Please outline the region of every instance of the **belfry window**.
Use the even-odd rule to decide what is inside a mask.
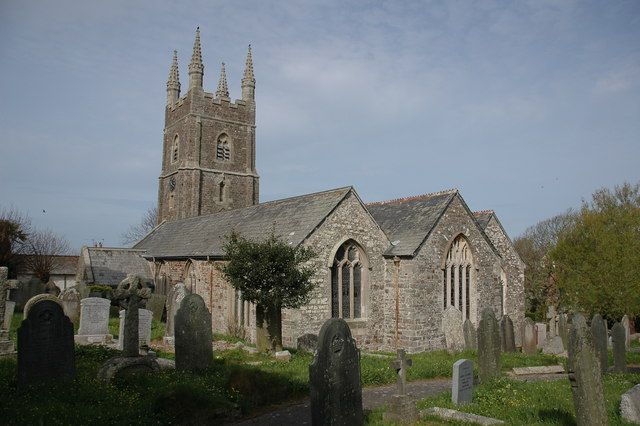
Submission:
[[[363,293],[366,283],[367,272],[366,267],[368,263],[364,252],[354,241],[350,240],[342,245],[336,252],[331,269],[331,316],[337,318],[357,319],[363,316],[363,306],[364,300]]]
[[[217,160],[224,161],[230,161],[230,148],[229,139],[226,134],[221,134],[218,138],[217,142],[216,151],[216,156]]]
[[[171,151],[171,162],[172,164],[178,161],[179,155],[179,138],[177,134],[174,139],[174,140]]]
[[[224,200],[224,193],[225,185],[224,181],[223,181],[219,183],[219,195],[218,200],[219,202],[223,202]]]
[[[470,247],[463,235],[458,235],[454,240],[446,257],[445,266],[443,270],[443,310],[452,305],[463,313],[463,319],[470,318],[471,304],[471,288],[473,268],[473,264]]]

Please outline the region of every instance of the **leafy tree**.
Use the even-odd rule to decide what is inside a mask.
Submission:
[[[262,241],[249,241],[233,231],[227,238],[224,247],[227,262],[219,268],[229,283],[236,289],[241,291],[243,299],[256,304],[256,318],[258,333],[258,348],[262,350],[275,351],[282,350],[281,312],[282,308],[298,308],[308,302],[313,285],[311,280],[316,270],[307,263],[315,254],[311,249],[300,246],[293,247],[278,237],[272,232],[269,237]]]
[[[640,311],[640,185],[626,183],[621,186],[616,186],[614,190],[602,189],[593,194],[591,202],[584,202],[574,227],[561,234],[557,244],[549,253],[558,285],[561,303],[591,313],[600,313],[616,320],[626,314],[636,316]]]
[[[7,266],[11,277],[15,277],[18,269],[20,268],[22,259],[21,254],[23,254],[26,248],[25,244],[28,235],[31,229],[31,222],[29,217],[15,209],[11,209],[4,208],[0,210],[0,266]]]
[[[138,242],[157,226],[158,214],[158,210],[157,206],[153,206],[146,211],[139,223],[130,226],[121,236],[121,242],[125,245],[131,245]]]

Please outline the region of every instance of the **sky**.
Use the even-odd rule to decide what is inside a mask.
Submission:
[[[531,225],[578,205],[598,188],[640,181],[640,1],[626,1],[315,1],[70,1],[0,0],[0,207],[15,208],[29,215],[35,226],[49,228],[68,239],[75,249],[101,241],[106,246],[121,246],[121,234],[157,202],[157,181],[160,174],[167,78],[173,49],[178,51],[183,95],[188,85],[187,69],[196,27],[201,28],[205,91],[215,92],[221,62],[225,62],[231,98],[241,98],[240,83],[248,43],[252,45],[256,85],[257,121],[257,161],[261,202],[352,184],[365,203],[457,188],[472,210],[494,209],[508,233],[515,238]]]

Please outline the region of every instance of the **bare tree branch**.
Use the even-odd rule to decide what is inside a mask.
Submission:
[[[137,242],[147,235],[157,224],[158,210],[156,205],[147,210],[139,223],[130,226],[121,236],[122,244],[129,245],[135,244]]]
[[[26,266],[32,271],[35,276],[45,283],[49,281],[50,275],[62,266],[61,260],[59,256],[68,254],[71,252],[69,243],[65,238],[58,235],[48,229],[43,230],[35,230],[29,234],[26,244],[27,248],[26,252],[27,256],[24,257]]]

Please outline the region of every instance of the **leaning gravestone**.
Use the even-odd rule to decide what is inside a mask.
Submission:
[[[166,297],[165,295],[152,293],[149,298],[146,305],[147,309],[153,312],[153,319],[159,322],[162,320],[163,311],[165,307]]]
[[[463,328],[465,347],[466,350],[477,350],[477,336],[476,329],[472,322],[467,318],[463,324]]]
[[[501,367],[501,346],[499,328],[498,323],[491,308],[486,308],[482,311],[482,315],[478,329],[478,352],[479,374],[480,381],[484,383],[499,375]]]
[[[189,293],[184,283],[176,283],[170,290],[168,295],[166,308],[167,312],[165,335],[163,340],[165,344],[172,345],[174,344],[174,326],[175,316],[180,305],[185,296]]]
[[[33,305],[18,330],[18,387],[23,388],[31,384],[48,380],[57,380],[65,378],[72,378],[75,374],[75,366],[73,332],[73,323],[65,316],[61,306],[53,300],[43,299]]]
[[[473,390],[473,365],[472,361],[465,359],[460,359],[454,363],[453,367],[452,388],[452,402],[455,404],[464,404],[472,402]]]
[[[464,338],[462,316],[462,312],[453,306],[450,306],[444,311],[442,321],[442,328],[444,333],[447,350],[451,353],[455,353],[464,350],[465,343]]]
[[[347,323],[343,319],[333,318],[326,321],[320,330],[317,349],[312,363],[309,367],[309,376],[311,403],[311,416],[313,425],[362,425],[364,421],[362,403],[362,392],[360,374],[360,354]]]
[[[527,354],[531,355],[537,353],[536,339],[534,322],[530,318],[526,317],[523,322],[522,341],[522,351]]]
[[[605,324],[602,318],[599,314],[595,314],[592,319],[591,324],[591,330],[595,353],[599,361],[602,374],[606,373],[608,369],[607,329],[605,328]]]
[[[59,298],[61,299],[63,308],[65,314],[72,322],[77,324],[79,320],[81,304],[80,306],[80,295],[77,289],[72,287],[72,288],[67,289],[60,293]]]
[[[604,397],[600,364],[593,349],[591,333],[582,314],[574,314],[568,337],[568,372],[571,385],[576,415],[577,426],[590,425],[604,425],[608,424],[607,414]]]
[[[547,324],[545,323],[536,323],[535,325],[536,339],[536,345],[537,349],[541,349],[545,345],[547,338]]]
[[[13,353],[14,349],[13,341],[9,337],[9,327],[11,318],[9,318],[9,325],[7,325],[7,319],[9,312],[8,302],[7,299],[9,291],[12,287],[12,283],[7,279],[8,275],[8,267],[0,267],[0,318],[2,321],[0,324],[0,354],[8,354]],[[13,315],[13,309],[11,309],[10,315]]]
[[[139,347],[150,345],[153,313],[149,310],[145,309],[138,309],[138,331]],[[124,348],[124,338],[126,326],[126,310],[121,310],[119,313],[119,326],[118,349],[123,350]]]
[[[301,336],[297,339],[297,350],[305,352],[314,353],[316,349],[318,342],[318,335],[310,333],[308,333]]]
[[[626,358],[626,340],[625,329],[621,323],[615,323],[612,328],[611,332],[612,336],[613,356],[614,360],[614,364],[613,371],[619,373],[627,373]]]
[[[198,371],[208,368],[213,360],[211,314],[207,308],[203,299],[199,294],[190,294],[183,299],[175,317],[175,361],[176,369],[182,371]]]
[[[111,303],[109,299],[93,297],[81,299],[80,303],[81,307],[80,312],[80,323],[78,333],[74,338],[77,344],[92,344],[96,343],[101,344],[112,342],[113,337],[109,332],[108,324],[109,322],[109,311]]]
[[[622,319],[621,323],[624,328],[625,332],[625,346],[628,351],[630,348],[630,336],[631,332],[630,327],[630,321],[628,315],[624,315]]]
[[[500,321],[501,350],[504,352],[515,352],[515,341],[514,328],[513,323],[511,319],[508,315],[503,315]]]
[[[404,349],[399,349],[397,357],[391,364],[391,368],[395,370],[397,374],[397,394],[392,396],[387,409],[383,416],[383,420],[402,423],[413,423],[417,421],[419,417],[415,401],[411,396],[406,393],[406,369],[412,365],[412,359],[406,358]]]

